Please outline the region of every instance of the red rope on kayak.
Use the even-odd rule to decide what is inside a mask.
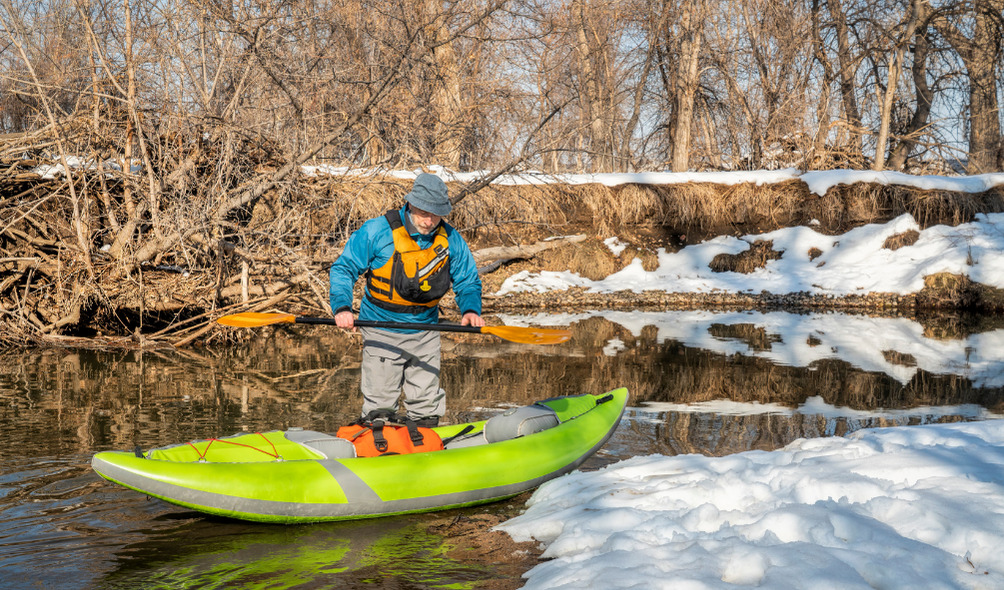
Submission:
[[[235,442],[230,440],[214,438],[206,439],[209,443],[205,448],[205,450],[200,452],[196,445],[191,442],[186,443],[195,450],[199,457],[200,461],[206,461],[206,456],[210,448],[214,442],[218,442],[247,448],[261,452],[275,459],[279,459],[280,456],[274,444],[262,433],[255,432],[260,436],[272,447],[273,452],[247,444]]]
[[[274,444],[263,434],[259,432],[255,433],[262,437],[265,441],[269,443],[273,450],[273,454],[271,456],[274,458],[279,458],[279,455],[277,450]]]
[[[199,457],[200,461],[205,461],[205,454],[198,449],[195,444],[189,441],[187,444],[195,450]],[[210,443],[206,448],[206,452],[208,452],[210,446],[215,439],[210,439]]]

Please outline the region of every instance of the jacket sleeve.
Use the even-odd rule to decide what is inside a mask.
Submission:
[[[353,297],[353,289],[357,280],[368,268],[373,255],[372,250],[373,241],[371,237],[372,224],[366,223],[351,235],[338,259],[331,265],[329,273],[329,289],[330,303],[333,313],[352,309]]]
[[[467,312],[482,313],[482,285],[473,256],[468,245],[459,234],[451,227],[451,233],[448,237],[450,245],[450,260],[451,277],[457,305],[462,315]]]

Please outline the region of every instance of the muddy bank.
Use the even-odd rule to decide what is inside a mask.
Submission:
[[[529,542],[515,542],[507,533],[493,530],[494,527],[518,515],[524,510],[531,493],[527,492],[501,503],[489,505],[475,514],[449,512],[425,525],[428,531],[443,537],[449,557],[465,563],[479,563],[494,571],[494,577],[478,583],[477,587],[489,590],[516,590],[524,585],[523,574],[542,561],[540,557],[543,550],[539,543]]]

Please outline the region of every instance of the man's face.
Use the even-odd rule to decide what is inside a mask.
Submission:
[[[415,207],[409,204],[409,209],[411,217],[411,221],[419,232],[424,235],[428,235],[432,233],[439,224],[442,219],[442,217]]]

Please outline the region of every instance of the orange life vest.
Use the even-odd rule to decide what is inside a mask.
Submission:
[[[449,290],[451,285],[449,251],[449,244],[445,227],[437,227],[432,245],[426,249],[421,249],[402,223],[399,210],[391,210],[385,216],[390,225],[394,242],[394,254],[383,266],[366,272],[366,296],[374,304],[389,311],[409,313],[419,313],[437,305],[439,301]]]

